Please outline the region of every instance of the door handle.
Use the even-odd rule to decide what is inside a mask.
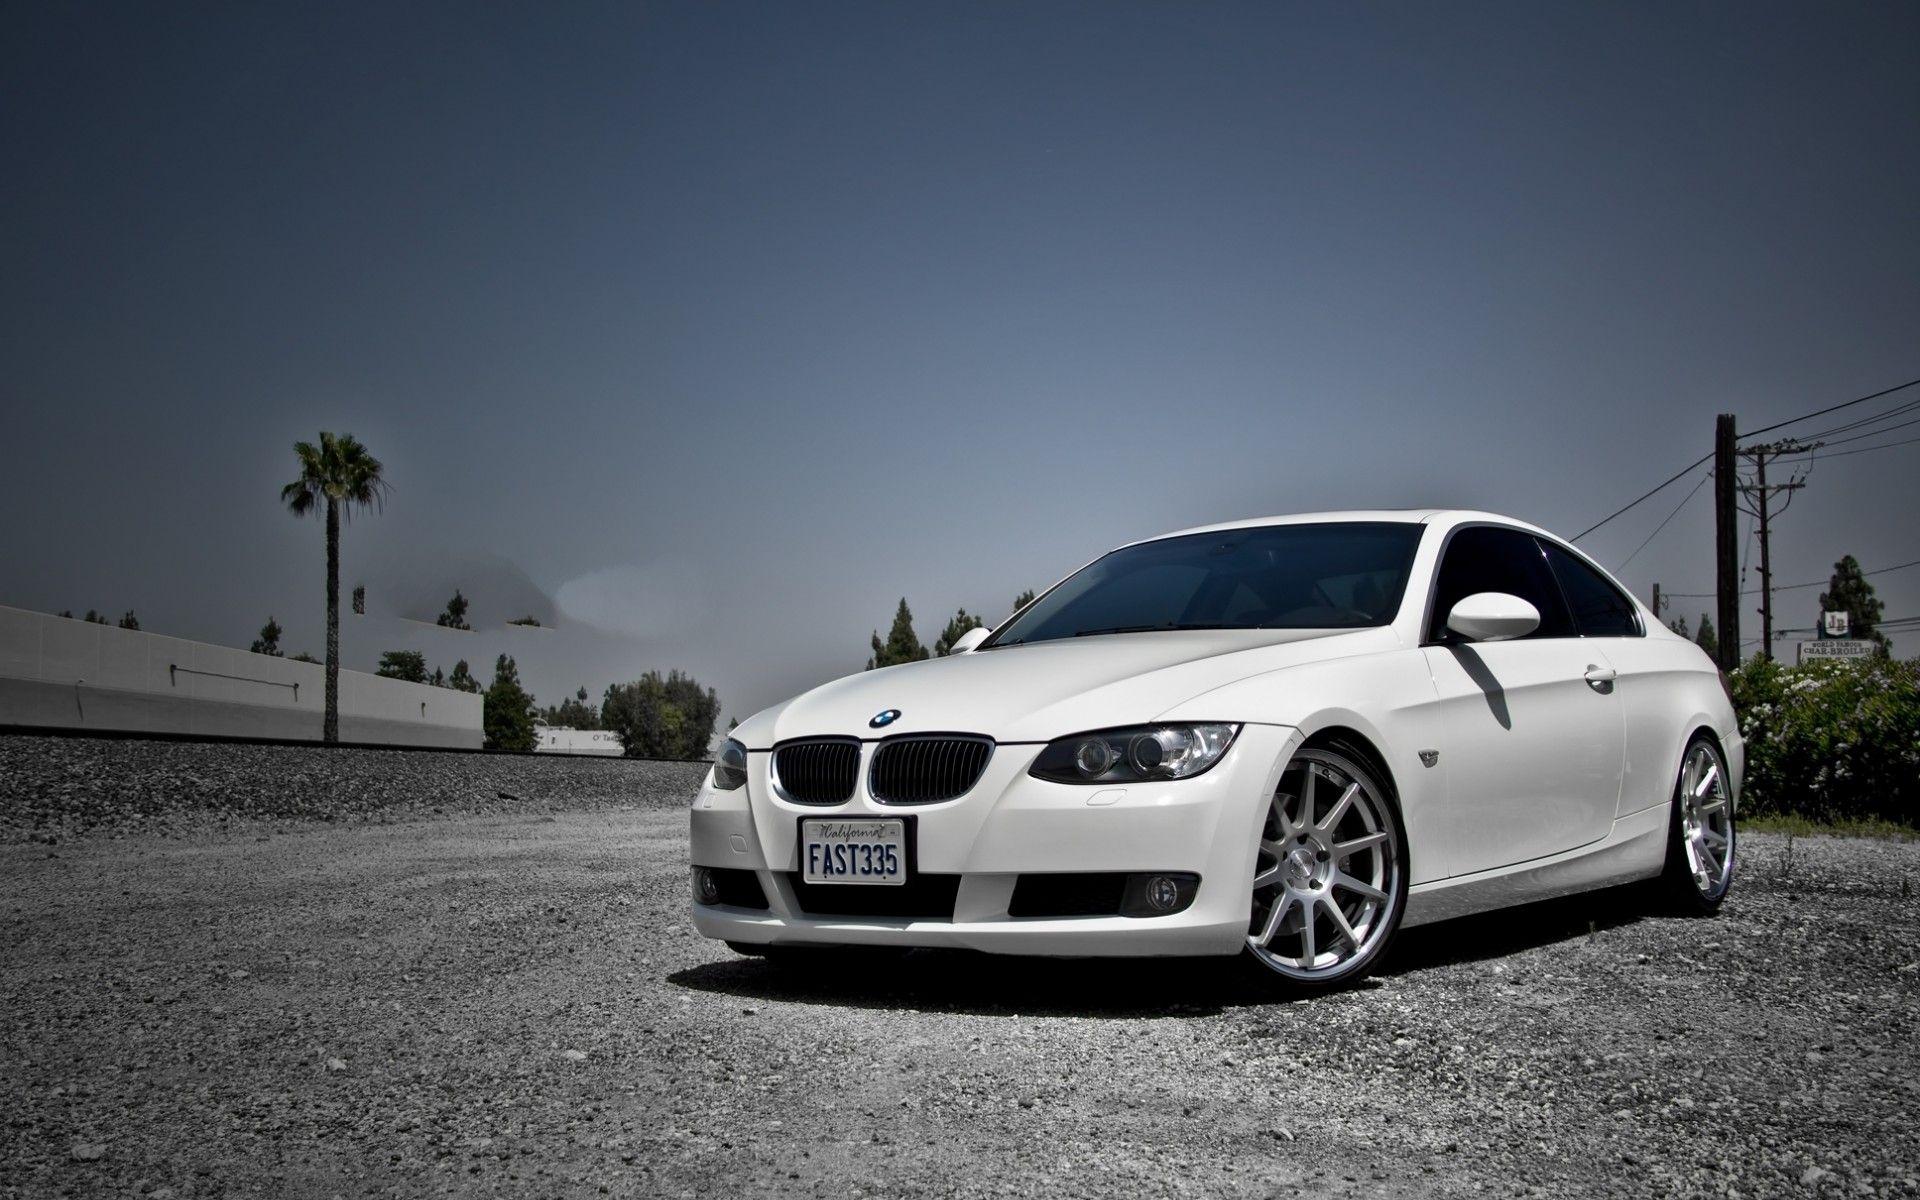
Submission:
[[[1617,673],[1614,669],[1593,664],[1588,664],[1584,674],[1584,680],[1590,684],[1597,686],[1611,683],[1617,679]]]

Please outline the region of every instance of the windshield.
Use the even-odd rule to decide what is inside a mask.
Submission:
[[[1185,629],[1358,628],[1388,624],[1398,610],[1415,549],[1425,526],[1404,522],[1347,522],[1257,527],[1166,538],[1119,549],[1090,564],[1047,593],[996,634],[986,646],[1003,646],[1092,635]]]

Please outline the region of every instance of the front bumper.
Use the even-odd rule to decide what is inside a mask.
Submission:
[[[1236,953],[1245,942],[1258,831],[1281,771],[1301,738],[1296,729],[1246,724],[1222,763],[1195,779],[1105,788],[1055,784],[1026,774],[1041,745],[1000,745],[976,787],[958,800],[928,805],[881,805],[865,794],[866,765],[874,744],[862,746],[861,785],[846,804],[829,807],[794,805],[773,795],[769,777],[770,753],[752,753],[746,787],[721,792],[704,783],[691,811],[691,865],[754,871],[769,904],[766,911],[694,903],[694,925],[705,936],[753,944],[949,947],[1017,954],[1072,956],[1208,955]],[[799,819],[805,816],[913,816],[914,857],[919,873],[959,877],[952,919],[812,916],[802,912],[788,875],[799,870]],[[1188,872],[1202,879],[1191,907],[1169,916],[1012,917],[1008,910],[1019,874],[1078,872]]]

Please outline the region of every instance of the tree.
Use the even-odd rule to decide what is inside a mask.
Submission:
[[[664,680],[657,671],[650,671],[633,683],[608,686],[603,700],[601,718],[603,727],[615,733],[628,757],[679,759],[706,758],[721,708],[717,695],[712,688],[702,688],[692,677],[674,669]]]
[[[83,618],[83,622],[104,625],[110,624],[108,619],[94,610],[89,609]]]
[[[1711,658],[1718,662],[1718,643],[1716,633],[1710,615],[1703,612],[1700,617],[1698,632],[1695,638],[1696,644]]]
[[[316,658],[310,654],[305,652],[301,652],[291,656],[290,661],[314,664],[319,664],[321,660]]]
[[[518,751],[533,751],[537,740],[534,728],[535,706],[534,697],[525,691],[519,680],[514,659],[502,653],[497,660],[493,679],[483,696],[484,747],[491,749]]]
[[[64,610],[58,614],[62,618],[69,619],[73,619],[73,613],[69,610]]]
[[[1031,588],[1020,594],[1015,600],[1013,612],[1017,613],[1031,603],[1036,598],[1036,594]]]
[[[324,743],[333,744],[339,741],[338,687],[339,659],[339,575],[340,529],[343,516],[350,520],[354,508],[381,507],[388,487],[380,463],[361,442],[347,434],[337,435],[322,430],[318,443],[296,442],[293,448],[300,466],[300,476],[282,488],[281,500],[297,518],[313,514],[324,517],[326,546],[326,647]]]
[[[871,641],[872,654],[866,668],[870,670],[902,663],[924,660],[929,657],[929,652],[919,641],[913,628],[911,612],[904,597],[900,601],[886,643],[882,642],[877,632],[873,633]]]
[[[482,689],[471,674],[468,663],[464,659],[456,662],[447,680],[447,686],[453,690],[476,695]]]
[[[542,623],[536,618],[530,614],[507,622],[512,625],[536,628],[542,627]]]
[[[1874,641],[1884,654],[1888,648],[1888,639],[1876,629],[1884,614],[1884,604],[1876,598],[1874,588],[1865,578],[1856,559],[1851,555],[1846,555],[1835,564],[1828,591],[1822,593],[1819,598],[1822,614],[1827,611],[1846,611],[1850,617],[1850,637]],[[1823,618],[1816,618],[1817,628]]]
[[[365,601],[366,589],[364,584],[355,586],[352,592],[352,612],[357,615],[365,615]]]
[[[573,696],[556,705],[543,710],[542,717],[550,725],[585,730],[596,730],[600,728],[600,708],[589,703],[589,692],[581,685]]]
[[[427,682],[432,686],[439,688],[445,688],[448,686],[445,674],[441,668],[436,667],[432,675]]]
[[[967,632],[984,624],[980,617],[968,613],[962,607],[948,623],[933,647],[933,655],[940,657],[949,656],[955,643]]]
[[[265,625],[261,628],[259,636],[250,647],[250,652],[277,657],[283,656],[278,643],[284,631],[271,614]]]
[[[460,630],[471,630],[465,618],[470,602],[457,590],[448,602],[445,610],[437,619],[437,624],[444,627]]]
[[[1668,623],[1668,628],[1683,638],[1692,639],[1685,616],[1683,615]]]
[[[123,615],[118,624],[119,628],[137,631],[141,628],[140,623],[133,611],[129,610]]]
[[[379,676],[415,683],[427,683],[429,679],[423,653],[418,651],[395,650],[382,653],[376,672]]]

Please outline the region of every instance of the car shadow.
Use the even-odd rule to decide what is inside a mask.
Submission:
[[[1636,884],[1582,893],[1402,930],[1373,975],[1400,976],[1434,968],[1495,959],[1633,924],[1659,912],[1646,889]]]
[[[996,955],[966,950],[921,949],[904,952],[826,951],[796,962],[739,957],[682,970],[668,977],[669,984],[741,998],[846,1007],[974,1015],[1103,1017],[1127,1019],[1177,1019],[1216,1015],[1226,1008],[1273,1001],[1229,959],[1068,959]]]
[[[1121,1019],[1189,1019],[1213,1016],[1232,1008],[1285,1006],[1315,999],[1285,995],[1243,961],[1230,958],[1123,959],[1113,958],[1061,959],[994,955],[964,950],[916,950],[904,952],[823,951],[816,962],[771,961],[741,956],[681,970],[666,977],[670,985],[742,999],[858,1008],[992,1016],[1070,1016]],[[1638,889],[1617,888],[1403,930],[1372,975],[1349,990],[1361,992],[1380,986],[1378,979],[1416,975],[1421,971],[1496,958],[1639,922],[1652,911]]]

